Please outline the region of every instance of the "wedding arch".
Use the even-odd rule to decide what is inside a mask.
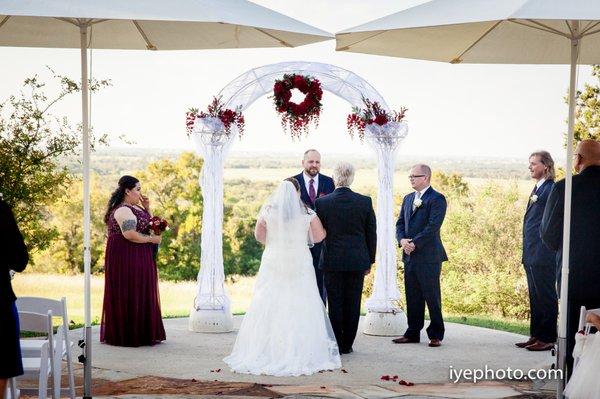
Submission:
[[[224,277],[222,238],[223,212],[223,171],[225,158],[239,133],[235,125],[226,128],[217,118],[197,118],[190,123],[190,133],[204,162],[200,179],[204,202],[201,238],[201,254],[197,293],[190,315],[189,330],[203,332],[226,332],[233,330],[233,320],[230,308],[230,301],[224,286]],[[402,332],[406,325],[406,317],[396,304],[400,296],[396,280],[396,263],[395,222],[393,216],[393,181],[395,154],[400,143],[406,136],[408,128],[405,122],[390,122],[381,125],[373,123],[365,126],[365,139],[376,155],[378,167],[377,226],[377,264],[372,294],[365,304],[368,311],[365,333],[377,335],[395,335]],[[239,76],[222,89],[218,96],[225,108],[241,112],[251,106],[260,97],[272,93],[275,82],[284,75],[295,74],[318,79],[323,89],[347,101],[353,107],[363,108],[365,98],[389,112],[389,108],[381,95],[366,81],[352,72],[333,65],[314,62],[283,62],[255,68]]]

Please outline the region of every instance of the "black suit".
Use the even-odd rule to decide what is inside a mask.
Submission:
[[[574,337],[577,331],[580,307],[593,308],[600,308],[600,166],[589,166],[573,178],[572,183],[571,230],[569,255],[568,305],[567,324],[567,375],[571,375],[573,362],[572,353],[575,341]],[[562,259],[562,238],[563,228],[565,181],[561,180],[555,184],[550,194],[544,213],[541,225],[541,232],[542,238],[548,247],[559,252],[559,259]],[[560,282],[560,273],[558,278]]]
[[[409,194],[404,197],[398,220],[396,224],[396,235],[399,245],[402,239],[411,239],[415,246],[415,250],[409,255],[403,252],[404,273],[407,308],[408,328],[404,336],[412,340],[420,341],[420,332],[424,325],[424,313],[426,303],[429,310],[430,318],[430,324],[427,329],[427,333],[430,339],[443,339],[445,330],[441,308],[441,293],[440,284],[441,264],[448,259],[440,235],[440,229],[444,220],[447,207],[446,198],[430,186],[421,197],[421,205],[412,210],[416,192]]]
[[[326,302],[326,291],[324,285],[324,281],[323,272],[319,266],[319,262],[322,249],[322,243],[317,243],[311,248],[311,252],[313,260],[313,265],[317,282],[319,293],[324,303]],[[318,176],[318,187],[316,187],[316,198],[329,194],[334,191],[335,188],[333,180],[331,177],[320,174]],[[293,177],[300,183],[301,197],[302,201],[309,207],[314,210],[316,205],[311,200],[305,184],[304,173],[301,173]]]
[[[333,193],[317,199],[315,203],[316,211],[327,233],[323,246],[320,265],[324,273],[325,286],[327,293],[329,317],[341,352],[346,352],[350,350],[356,336],[360,315],[360,306],[365,272],[375,262],[376,246],[376,220],[372,205],[371,198],[355,193],[347,187],[339,187]]]
[[[19,333],[18,318],[15,305],[15,297],[10,280],[9,270],[20,272],[24,270],[28,261],[28,254],[23,239],[11,210],[5,202],[0,199],[0,327],[0,342],[2,342],[2,354],[0,358],[0,378],[9,378],[22,374],[21,357],[19,342]]]
[[[553,180],[546,180],[531,194],[536,196],[536,200],[529,199],[523,222],[523,246],[522,261],[526,274],[528,286],[530,305],[530,336],[546,343],[556,342],[557,332],[557,324],[558,306],[556,290],[556,252],[547,247],[543,242],[540,235],[540,226],[544,210],[551,190],[554,184]]]

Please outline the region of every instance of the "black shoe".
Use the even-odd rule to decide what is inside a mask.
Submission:
[[[340,354],[349,354],[353,352],[353,349],[351,348],[347,349],[340,350]]]

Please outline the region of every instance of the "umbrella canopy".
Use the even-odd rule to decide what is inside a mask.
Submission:
[[[574,112],[576,100],[576,67],[578,63],[587,64],[600,64],[600,2],[596,0],[434,0],[338,33],[336,37],[338,51],[345,51],[456,63],[535,64],[570,64],[570,73],[567,152],[563,238],[560,314],[558,347],[558,365],[563,371],[566,360],[566,333],[570,236]],[[557,396],[561,397],[564,386],[564,379],[557,385]]]
[[[55,0],[51,1],[31,0],[1,0],[0,5],[0,46],[80,48],[80,33],[72,26],[93,25],[93,35],[88,47],[99,49],[136,49],[171,50],[278,47],[293,47],[332,39],[331,34],[269,9],[244,0],[101,0]]]
[[[293,47],[322,41],[334,38],[331,34],[284,15],[245,0],[54,0],[0,0],[0,46],[23,47],[77,48],[81,50],[83,161],[84,221],[84,269],[85,317],[84,398],[91,398],[91,359],[90,236],[89,164],[89,101],[87,48],[171,50],[243,48],[272,47]]]
[[[501,1],[487,0],[436,0],[336,33],[336,50],[456,63],[533,64],[567,64],[571,63],[570,38],[580,39],[579,62],[585,64],[600,63],[600,2],[593,0],[505,0]],[[579,26],[575,34],[575,22]]]

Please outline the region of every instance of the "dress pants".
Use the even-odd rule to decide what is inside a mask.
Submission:
[[[340,351],[344,352],[351,349],[357,332],[359,322],[361,299],[364,280],[364,271],[325,271],[324,274],[325,287],[327,292],[328,310],[330,320],[338,345]]]
[[[313,268],[314,266],[316,280],[319,293],[324,304],[326,304],[326,300],[327,296],[326,289],[324,283],[324,275],[323,270],[319,267],[320,260],[323,244],[321,243],[317,243],[310,249],[313,260]]]
[[[427,305],[430,317],[430,324],[426,330],[429,338],[443,340],[445,330],[441,308],[441,296],[440,281],[441,263],[425,263],[411,264],[409,261],[405,266],[404,276],[405,280],[405,289],[407,309],[408,328],[404,334],[405,337],[414,340],[420,340],[420,332],[424,326],[424,319],[425,305]]]
[[[555,265],[524,265],[528,286],[530,305],[530,336],[547,343],[555,342],[557,337],[557,328],[558,302],[556,290],[556,282]]]

